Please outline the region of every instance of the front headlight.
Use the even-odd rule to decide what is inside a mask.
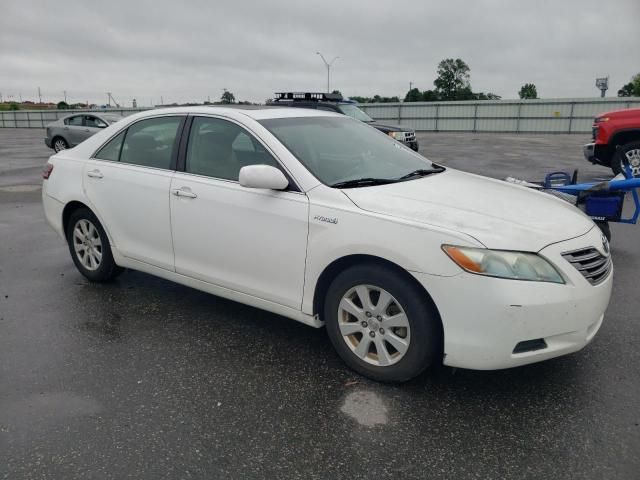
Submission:
[[[508,279],[561,283],[565,283],[558,271],[545,259],[534,253],[495,250],[447,245],[441,246],[446,254],[459,266],[470,273]]]
[[[396,140],[401,141],[403,141],[405,137],[404,132],[396,131],[392,131],[387,134]]]

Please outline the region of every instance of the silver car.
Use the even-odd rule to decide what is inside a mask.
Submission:
[[[46,131],[45,144],[57,152],[75,146],[104,128],[122,119],[122,116],[114,113],[81,113],[58,119],[46,126]]]

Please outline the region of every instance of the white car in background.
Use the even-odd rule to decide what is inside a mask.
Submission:
[[[613,276],[608,244],[593,222],[570,204],[526,188],[438,166],[371,127],[345,116],[322,111],[286,108],[247,109],[190,107],[142,112],[119,121],[73,148],[52,156],[44,172],[43,200],[47,221],[67,242],[77,269],[92,282],[111,281],[124,268],[136,269],[297,320],[315,327],[326,325],[329,338],[344,361],[358,372],[381,381],[405,381],[435,363],[473,369],[500,369],[526,364],[574,352],[588,344],[600,328],[610,296]]]

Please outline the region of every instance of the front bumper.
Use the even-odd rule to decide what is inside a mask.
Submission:
[[[596,163],[595,156],[595,143],[591,143],[585,144],[583,147],[583,153],[586,160],[592,163]]]
[[[605,147],[594,142],[583,145],[583,154],[586,160],[594,164],[598,164],[603,166],[610,167],[610,162],[607,157]]]
[[[613,269],[599,285],[592,285],[560,254],[586,247],[595,247],[604,255],[600,231],[595,227],[586,234],[580,237],[548,246],[539,253],[559,268],[567,284],[509,280],[479,276],[464,272],[452,277],[439,277],[423,274],[414,274],[431,295],[440,313],[444,331],[444,363],[449,366],[482,370],[502,369],[528,364],[575,352],[583,348],[592,340],[602,324],[612,289]],[[538,348],[518,352],[516,345],[537,340]]]
[[[415,141],[407,141],[403,142],[404,144],[413,150],[417,152],[419,148],[417,140],[413,140]]]

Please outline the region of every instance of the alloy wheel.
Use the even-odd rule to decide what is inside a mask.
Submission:
[[[57,152],[59,152],[66,149],[67,147],[66,142],[62,139],[57,139],[54,143],[54,150]]]
[[[630,166],[632,177],[640,177],[640,148],[636,148],[630,150],[625,153],[626,162],[624,162]],[[624,170],[626,170],[626,165],[623,164]]]
[[[346,292],[340,302],[338,309],[338,326],[343,339],[352,352],[363,361],[376,366],[387,366],[395,364],[403,358],[408,350],[410,342],[410,327],[408,318],[401,304],[388,292],[382,288],[371,285],[357,285]]]
[[[75,225],[73,231],[73,245],[76,256],[84,268],[90,271],[95,271],[100,267],[102,260],[103,250],[99,232],[92,222],[86,219],[79,219]]]

